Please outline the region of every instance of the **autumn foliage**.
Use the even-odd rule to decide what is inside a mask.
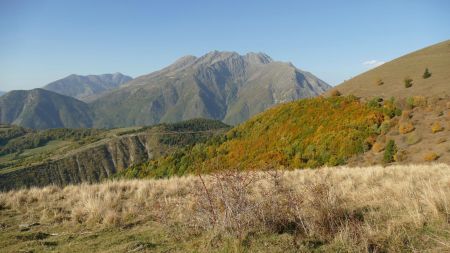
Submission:
[[[371,139],[379,133],[381,124],[386,117],[383,112],[383,108],[373,108],[351,96],[325,98],[321,97],[300,100],[293,102],[279,105],[260,114],[230,130],[222,139],[196,145],[194,147],[176,151],[173,154],[127,170],[129,177],[167,177],[173,175],[183,175],[187,173],[197,173],[230,168],[244,170],[250,169],[279,168],[297,168],[316,167],[324,165],[332,166],[345,164],[347,160],[354,155],[370,150],[373,143]]]
[[[229,135],[240,136],[224,143],[219,149],[225,164],[232,167],[241,166],[247,168],[260,168],[266,165],[280,165],[288,167],[315,167],[323,165],[335,165],[344,164],[347,159],[353,155],[368,150],[366,139],[370,136],[374,136],[384,117],[381,112],[368,107],[352,97],[333,97],[328,99],[320,98],[306,99],[278,106],[255,117],[230,131]]]

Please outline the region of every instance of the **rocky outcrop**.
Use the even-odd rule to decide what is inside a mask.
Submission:
[[[6,190],[23,187],[42,186],[53,184],[62,186],[63,185],[80,183],[85,182],[93,183],[109,177],[117,172],[126,168],[133,164],[141,163],[161,154],[164,150],[164,146],[156,141],[154,133],[143,133],[139,134],[129,135],[114,138],[111,140],[72,152],[58,159],[39,164],[29,166],[25,168],[17,169],[7,173],[0,174],[0,190]]]

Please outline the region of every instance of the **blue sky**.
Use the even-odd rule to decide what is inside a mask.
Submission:
[[[235,51],[242,53],[253,51],[266,53],[276,60],[289,61],[299,68],[309,71],[333,85],[358,74],[381,62],[388,61],[404,54],[450,38],[450,0],[405,1],[270,1],[266,0],[244,1],[181,1],[168,0],[162,1],[144,1],[130,0],[126,1],[40,0],[0,0],[0,90],[25,89],[35,88],[73,73],[80,74],[96,74],[120,72],[134,77],[160,69],[184,55],[201,55],[213,50]]]

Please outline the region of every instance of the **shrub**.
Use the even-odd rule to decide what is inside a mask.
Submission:
[[[444,130],[444,129],[438,121],[437,121],[433,123],[431,127],[432,133],[436,133]]]
[[[413,107],[425,106],[427,105],[427,101],[425,97],[423,96],[415,96],[411,97],[408,97],[406,100],[407,106],[411,109],[415,108]]]
[[[415,128],[411,122],[401,122],[399,125],[399,132],[400,134],[404,134],[409,133],[415,130]]]
[[[381,80],[383,79],[378,79],[376,83],[379,87],[380,86],[384,84],[385,83]]]
[[[427,79],[427,78],[431,77],[432,73],[431,75],[431,72],[429,72],[428,68],[426,68],[424,73],[423,74],[423,79]]]
[[[408,77],[404,79],[404,82],[405,88],[409,88],[412,87],[413,83],[413,80],[410,78]]]
[[[384,150],[385,148],[384,144],[382,144],[378,142],[377,142],[372,146],[372,150],[377,153],[378,153]]]
[[[424,161],[434,161],[438,159],[439,157],[436,153],[432,152],[429,152],[425,154],[424,157]]]
[[[402,120],[409,120],[411,117],[411,111],[405,110],[403,112],[402,110],[401,119]]]
[[[407,151],[405,150],[401,150],[397,152],[394,156],[394,160],[397,162],[401,162],[406,160],[407,156]]]
[[[342,95],[340,91],[336,89],[331,92],[331,96],[336,97],[341,96]]]
[[[381,97],[375,97],[373,98],[367,102],[367,105],[372,108],[378,108],[382,105],[379,104],[384,101],[383,100]]]
[[[379,128],[379,133],[381,134],[385,134],[390,130],[393,125],[393,122],[389,120],[384,120],[386,121],[383,121]]]
[[[413,145],[419,143],[421,141],[421,137],[417,134],[416,133],[412,133],[409,135],[408,136],[406,140],[406,143],[409,145]]]
[[[397,147],[394,140],[389,140],[386,146],[383,158],[383,162],[386,163],[390,163],[394,161],[394,156],[396,155],[397,151]]]
[[[396,116],[400,116],[402,114],[402,110],[396,107],[394,98],[391,98],[391,99],[384,101],[382,111],[384,114],[390,118],[392,118]]]

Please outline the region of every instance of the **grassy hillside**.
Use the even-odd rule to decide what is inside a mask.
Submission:
[[[421,96],[414,96],[398,103],[403,109],[402,114],[391,119],[385,122],[382,133],[378,135],[371,151],[365,153],[361,156],[352,158],[351,164],[364,165],[370,165],[383,163],[387,145],[390,141],[394,141],[396,148],[392,162],[399,163],[420,163],[437,161],[450,164],[450,97],[446,98],[428,98]],[[372,106],[382,106],[383,102],[377,103],[373,100],[368,103]]]
[[[127,177],[139,176],[161,177],[221,169],[263,169],[273,167],[304,168],[326,165],[331,166],[345,164],[350,157],[370,150],[373,140],[378,135],[382,122],[393,109],[372,107],[360,102],[355,97],[333,97],[331,98],[319,98],[305,99],[277,106],[258,115],[231,130],[224,136],[215,138],[188,149],[179,149],[170,155],[130,168],[122,173]]]
[[[0,193],[0,248],[6,252],[239,252],[445,252],[449,251],[450,227],[448,220],[450,205],[450,166],[436,164],[424,166],[407,166],[351,168],[325,168],[316,170],[274,171],[255,173],[244,173],[229,172],[210,176],[174,178],[167,180],[140,180],[105,182],[101,184],[69,186],[62,188],[53,186]]]
[[[376,96],[381,96],[385,98],[395,97],[396,98],[404,98],[417,95],[426,96],[441,96],[450,95],[450,40],[445,41],[417,51],[406,55],[389,62],[344,82],[333,89],[338,90],[345,95],[353,95],[364,98]],[[405,87],[405,81],[406,77],[412,79],[412,86],[408,88]],[[431,76],[425,79],[423,75],[427,67],[431,73]],[[327,93],[331,94],[332,90]]]
[[[97,182],[114,174],[132,165],[155,159],[179,147],[188,148],[195,144],[205,142],[214,136],[227,130],[228,126],[218,121],[203,119],[195,119],[172,124],[164,124],[147,127],[106,130],[88,129],[66,129],[32,130],[14,126],[3,125],[0,129],[0,190],[29,186],[42,186],[50,184],[66,185],[70,183]]]

